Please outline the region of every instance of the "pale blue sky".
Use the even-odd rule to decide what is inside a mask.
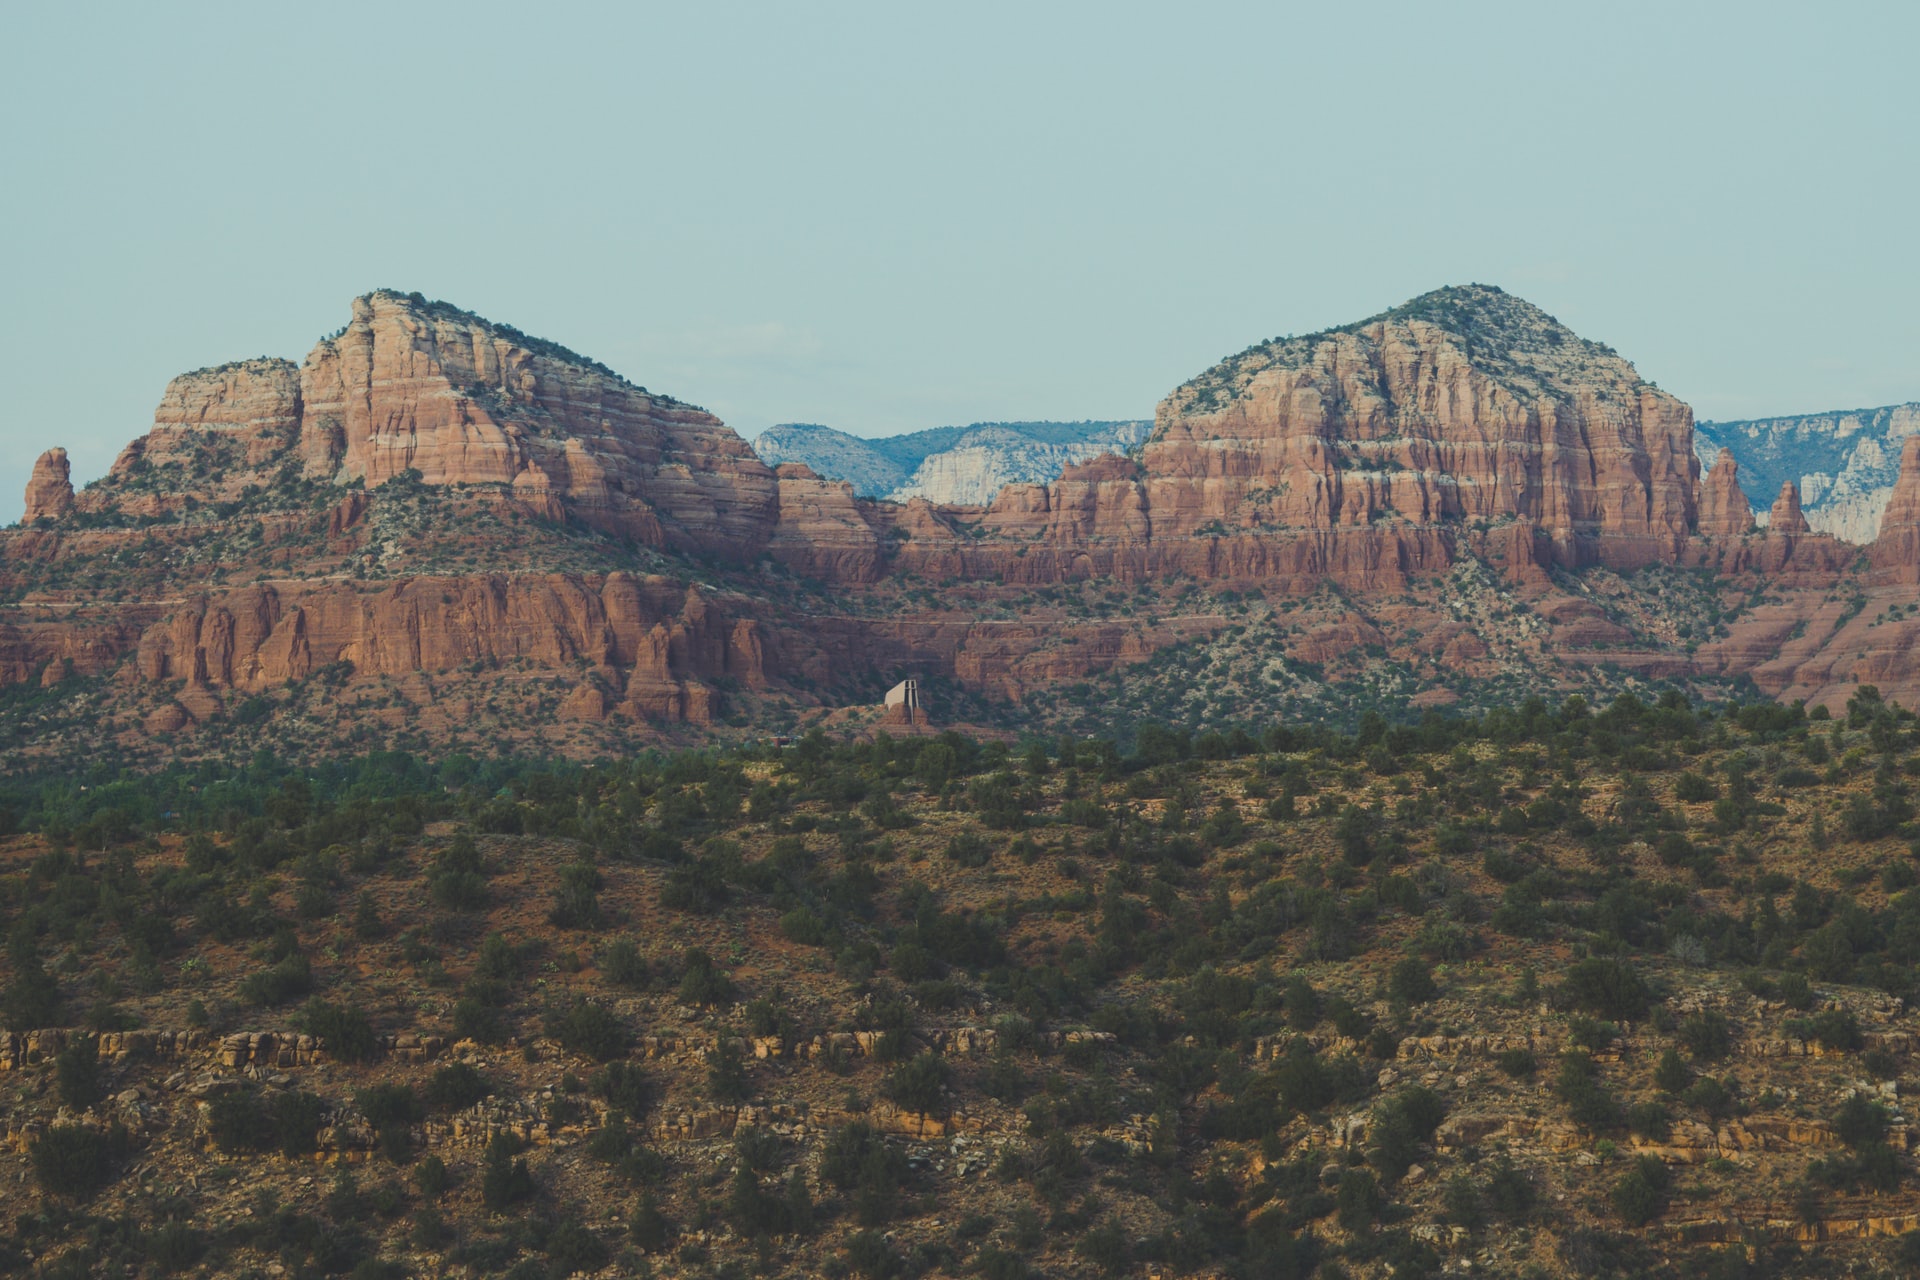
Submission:
[[[1920,166],[1912,56],[1920,44],[1920,4],[1517,4],[414,5],[4,5],[0,26],[0,519],[15,520],[31,458],[64,443],[84,481],[145,427],[173,373],[259,353],[301,358],[367,288],[413,288],[576,347],[644,384],[710,407],[749,437],[775,421],[819,421],[868,435],[976,420],[1145,416],[1173,385],[1253,340],[1353,320],[1445,283],[1496,282],[1614,347],[1707,418],[1850,407],[1920,398]]]

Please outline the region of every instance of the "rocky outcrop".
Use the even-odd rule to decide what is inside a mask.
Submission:
[[[1784,535],[1810,534],[1811,528],[1802,510],[1798,485],[1792,481],[1787,481],[1782,486],[1779,494],[1772,506],[1767,527],[1770,533]]]
[[[356,300],[346,332],[318,344],[300,372],[305,422],[313,424],[314,449],[305,451],[310,468],[364,479],[370,487],[413,471],[427,484],[501,484],[535,504],[553,502],[583,522],[674,549],[751,557],[763,543],[774,521],[774,477],[739,437],[711,414],[647,392],[574,353],[417,296],[380,292]]]
[[[358,676],[397,676],[524,661],[547,669],[589,668],[613,696],[599,701],[583,693],[564,704],[569,719],[599,719],[616,710],[644,719],[706,724],[713,714],[712,680],[724,678],[747,687],[765,686],[767,674],[759,626],[753,619],[736,619],[707,603],[704,592],[663,579],[613,573],[598,582],[569,575],[413,579],[371,591],[345,584],[256,586],[195,600],[148,629],[138,642],[135,670],[148,682],[185,681],[188,690],[262,691],[342,663]],[[168,712],[171,729],[184,723]]]
[[[1737,461],[1731,450],[1722,449],[1702,484],[1698,518],[1698,532],[1709,537],[1737,537],[1753,531],[1755,524],[1749,502],[1739,483]]]
[[[768,549],[773,558],[801,577],[844,583],[871,583],[881,576],[883,561],[880,536],[866,514],[873,506],[857,499],[849,481],[823,479],[802,463],[781,463],[777,468],[779,518]]]
[[[1475,286],[1438,291],[1350,328],[1256,345],[1180,387],[1160,405],[1144,458],[1155,535],[1281,526],[1325,530],[1397,524],[1429,527],[1511,519],[1530,521],[1546,535],[1558,563],[1633,566],[1674,558],[1694,529],[1696,474],[1688,407],[1647,382],[1611,350],[1580,338],[1535,308],[1496,289]]]
[[[1878,535],[1868,552],[1874,578],[1884,583],[1920,584],[1920,435],[1907,437],[1903,447],[1897,481],[1892,488],[1880,522]]]
[[[405,477],[436,486],[499,486],[523,507],[547,519],[572,520],[662,548],[751,559],[763,547],[775,523],[775,477],[736,434],[710,414],[631,384],[592,360],[441,303],[382,290],[354,300],[348,327],[318,344],[299,369],[284,360],[252,360],[186,375],[169,384],[149,433],[125,449],[106,478],[80,499],[85,509],[141,517],[164,516],[192,502],[218,502],[299,480],[360,481],[371,488]]]
[[[1812,528],[1860,546],[1873,542],[1897,475],[1903,440],[1920,431],[1920,402],[1873,408],[1751,420],[1701,423],[1696,428],[1696,448],[1704,465],[1722,446],[1732,449],[1743,463],[1743,481],[1751,499],[1764,502],[1789,478],[1800,485],[1805,514]]]
[[[74,492],[70,479],[70,465],[65,448],[56,447],[47,450],[36,460],[26,490],[23,524],[32,525],[41,520],[56,520],[68,513],[74,506]]]

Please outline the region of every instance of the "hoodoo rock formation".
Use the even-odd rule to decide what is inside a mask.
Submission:
[[[1738,537],[1753,531],[1755,524],[1750,504],[1738,481],[1738,464],[1731,450],[1723,448],[1702,484],[1698,521],[1698,533],[1710,537]]]
[[[0,681],[98,678],[118,723],[170,734],[317,681],[410,690],[417,706],[462,703],[436,729],[456,736],[505,689],[521,700],[498,726],[750,725],[755,706],[873,705],[879,671],[917,670],[986,698],[1016,700],[1266,623],[1255,649],[1290,662],[1290,688],[1389,658],[1411,707],[1450,704],[1473,679],[1582,680],[1599,668],[1640,678],[1747,677],[1772,694],[1833,700],[1861,678],[1920,698],[1914,638],[1833,602],[1871,560],[1871,587],[1909,598],[1920,581],[1920,445],[1913,440],[1871,556],[1809,529],[1789,482],[1760,538],[1730,453],[1700,477],[1689,410],[1615,354],[1497,288],[1442,289],[1358,324],[1252,346],[1172,391],[1142,447],[1069,465],[1050,483],[1006,483],[985,507],[871,500],[797,462],[769,468],[722,422],[569,351],[421,296],[379,291],[355,300],[347,327],[316,345],[303,364],[260,358],[187,374],[168,384],[150,429],[77,496],[58,448],[35,465],[23,527],[0,536]],[[1683,618],[1674,584],[1682,578],[1698,609]],[[1265,664],[1254,690],[1286,682]]]
[[[1876,580],[1907,585],[1920,584],[1920,435],[1908,437],[1903,445],[1898,477],[1882,516],[1879,535],[1868,553]]]
[[[1791,535],[1810,533],[1811,528],[1802,511],[1799,488],[1796,482],[1789,481],[1784,483],[1771,509],[1768,528],[1771,533]]]
[[[31,525],[42,519],[58,519],[73,508],[75,497],[70,478],[70,465],[65,448],[55,447],[45,451],[35,462],[26,491],[23,523]]]

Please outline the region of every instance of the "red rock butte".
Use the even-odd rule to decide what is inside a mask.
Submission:
[[[1703,479],[1693,451],[1692,412],[1614,353],[1498,288],[1441,289],[1355,325],[1252,345],[1171,391],[1137,457],[1093,459],[1045,485],[1009,484],[984,508],[870,501],[798,464],[769,468],[720,420],[554,344],[416,295],[381,290],[355,300],[345,329],[317,343],[302,364],[258,358],[180,376],[165,389],[151,429],[126,447],[105,477],[74,493],[63,449],[35,464],[22,526],[3,535],[15,602],[0,610],[0,679],[114,675],[140,725],[167,733],[226,714],[233,692],[258,694],[331,668],[360,681],[462,671],[475,678],[504,664],[565,677],[555,723],[711,724],[723,703],[775,693],[826,706],[855,675],[877,690],[905,669],[939,673],[992,697],[1012,698],[1142,660],[1166,644],[1221,631],[1219,615],[1163,602],[1195,580],[1281,602],[1333,587],[1349,612],[1286,644],[1301,661],[1338,660],[1368,646],[1472,673],[1500,643],[1450,614],[1440,579],[1482,564],[1547,620],[1544,657],[1663,675],[1747,676],[1775,695],[1832,699],[1867,674],[1892,690],[1920,696],[1920,674],[1891,633],[1868,637],[1819,605],[1850,575],[1877,592],[1920,585],[1920,457],[1910,440],[1899,487],[1869,554],[1809,530],[1791,484],[1758,532],[1729,453]],[[1653,565],[1704,570],[1744,589],[1759,580],[1795,592],[1784,613],[1703,643],[1608,616],[1581,574],[1630,574]],[[947,608],[918,584],[961,584],[977,598],[1030,600],[1032,590],[1101,581],[1138,589],[1161,603],[1125,619]],[[793,605],[793,579],[816,584],[838,608]],[[110,593],[93,586],[103,556],[124,568]]]

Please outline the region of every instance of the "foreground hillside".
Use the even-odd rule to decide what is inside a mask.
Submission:
[[[263,755],[243,767],[13,785],[0,893],[8,933],[0,1059],[0,1184],[10,1189],[0,1271],[39,1275],[764,1275],[943,1276],[1899,1275],[1920,1264],[1920,1206],[1905,1108],[1920,1030],[1910,1010],[1920,952],[1916,721],[1862,689],[1838,719],[1767,704],[1720,712],[1684,703],[1527,704],[1478,719],[1189,737],[1143,727],[1125,754],[1099,739],[982,746],[958,736],[645,757],[587,768],[365,756],[293,771]]]

